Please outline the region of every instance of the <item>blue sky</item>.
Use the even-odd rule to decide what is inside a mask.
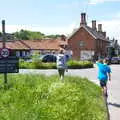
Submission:
[[[112,38],[113,37],[114,37],[119,40],[120,38],[120,0],[1,0],[0,3],[0,20],[4,19],[6,22],[6,32],[13,32],[18,31],[21,29],[25,29],[34,31],[38,31],[42,32],[46,34],[70,34],[75,28],[79,27],[80,22],[80,18],[81,12],[86,12],[87,16],[87,22],[90,27],[91,25],[91,21],[96,19],[97,23],[102,23],[103,25],[103,31],[106,31],[108,36]]]

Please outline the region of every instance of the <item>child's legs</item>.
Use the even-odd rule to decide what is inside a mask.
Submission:
[[[103,89],[104,89],[104,93],[107,94],[107,86],[104,86]]]
[[[107,81],[103,80],[102,81],[101,79],[100,84],[102,88],[102,90],[106,96],[107,94]]]
[[[58,71],[60,77],[61,75],[60,69],[59,68]]]
[[[65,70],[61,68],[62,69],[58,69],[59,74],[60,78],[62,75],[64,78],[64,72]]]
[[[61,69],[61,75],[64,79],[64,75],[65,69]]]

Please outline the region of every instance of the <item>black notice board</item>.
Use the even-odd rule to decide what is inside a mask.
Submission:
[[[0,58],[0,73],[18,73],[19,71],[19,58],[18,58],[15,56],[10,56],[6,58]]]

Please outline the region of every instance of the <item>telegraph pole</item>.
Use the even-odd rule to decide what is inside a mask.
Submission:
[[[2,20],[2,28],[3,40],[3,48],[6,48],[6,44],[5,31],[5,20]],[[7,66],[5,64],[5,68],[4,79],[4,83],[7,84]]]
[[[5,41],[6,43],[5,34],[5,20],[2,20],[2,27],[3,39],[3,48],[5,48]]]

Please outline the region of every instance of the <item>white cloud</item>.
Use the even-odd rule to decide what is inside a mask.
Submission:
[[[120,19],[120,12],[119,12],[115,14],[112,16],[116,19]]]
[[[97,4],[107,2],[120,2],[120,0],[89,0],[89,4]]]

